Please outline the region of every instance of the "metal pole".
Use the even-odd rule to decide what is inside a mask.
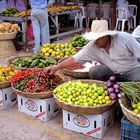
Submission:
[[[27,30],[28,20],[28,16],[27,12],[28,8],[28,0],[25,0],[25,9],[26,7],[25,16],[25,42],[24,46],[27,52],[28,52],[28,45],[27,34]]]

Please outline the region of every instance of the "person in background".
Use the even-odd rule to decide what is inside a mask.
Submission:
[[[9,8],[16,8],[15,1],[13,0],[7,0],[8,7]],[[6,1],[6,0],[5,0],[5,1]]]
[[[128,5],[129,5],[128,1],[126,0],[117,0],[116,7],[116,8],[120,7],[126,9],[128,18],[132,17],[131,16]]]
[[[93,20],[91,28],[91,32],[85,34],[84,37],[89,40],[89,43],[81,50],[76,54],[72,56],[58,64],[44,69],[47,71],[51,71],[52,73],[57,70],[60,69],[67,67],[75,63],[80,62],[84,62],[82,63],[96,61],[100,63],[102,65],[96,65],[89,69],[89,76],[92,80],[93,79],[104,81],[108,81],[109,77],[113,75],[117,77],[119,82],[120,81],[140,81],[140,64],[137,60],[140,56],[140,44],[131,34],[124,32],[120,32],[108,30],[108,24],[107,20]]]
[[[31,19],[33,27],[33,31],[35,39],[35,47],[33,48],[33,52],[36,53],[39,51],[41,45],[45,44],[46,43],[50,42],[50,38],[49,25],[48,17],[47,4],[47,0],[30,0],[30,4],[32,9],[31,15]]]
[[[2,10],[8,8],[7,2],[4,0],[0,0],[0,12],[4,11]],[[1,21],[1,20],[0,19],[0,21]]]
[[[19,11],[25,11],[26,10],[24,0],[16,0],[16,9]]]

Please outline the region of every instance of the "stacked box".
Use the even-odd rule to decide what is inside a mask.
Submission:
[[[70,130],[77,132],[97,138],[102,138],[108,131],[111,126],[112,128],[112,126],[114,122],[114,116],[113,109],[111,110],[109,110],[101,114],[91,115],[79,115],[63,110],[63,127]]]
[[[16,105],[17,99],[17,94],[13,92],[12,88],[10,86],[9,88],[5,88],[0,90],[0,109],[7,109],[14,105],[15,103]]]
[[[35,118],[36,119],[42,120],[43,121],[47,121],[55,117],[59,112],[59,108],[55,102],[54,98],[42,99],[32,99],[23,97],[18,95],[18,109],[19,111],[24,113]]]
[[[134,124],[127,120],[125,116],[124,116],[121,121],[121,140],[140,140],[140,126],[138,126]]]

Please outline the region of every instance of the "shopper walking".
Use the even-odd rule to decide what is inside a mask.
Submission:
[[[33,27],[33,31],[35,39],[35,47],[33,48],[33,52],[35,53],[39,51],[41,45],[45,44],[46,43],[50,42],[50,37],[49,26],[48,17],[47,4],[47,0],[30,0],[30,2],[32,10],[31,15],[31,19]]]

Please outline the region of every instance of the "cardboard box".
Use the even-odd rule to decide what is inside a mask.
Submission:
[[[13,91],[11,87],[7,88],[5,88],[0,90],[0,109],[7,109],[15,104],[16,104],[17,100],[17,94],[13,92]]]
[[[43,121],[47,121],[55,117],[59,112],[59,108],[55,102],[54,98],[42,99],[32,99],[23,97],[18,95],[18,109],[19,111],[29,115],[35,118],[36,119],[42,120]]]
[[[77,132],[97,138],[101,138],[106,134],[110,127],[112,127],[114,120],[113,109],[111,110],[109,110],[101,114],[93,115],[79,115],[63,110],[63,127],[70,130]]]

